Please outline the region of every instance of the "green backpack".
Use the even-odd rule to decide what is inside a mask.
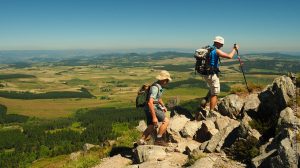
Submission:
[[[142,86],[139,90],[137,94],[136,101],[136,108],[141,108],[146,106],[149,100],[149,98],[150,94],[149,96],[151,86],[155,86],[158,87],[156,83],[155,83],[151,85],[147,84],[142,85]]]

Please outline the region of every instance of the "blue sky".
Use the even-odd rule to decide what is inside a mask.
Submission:
[[[212,1],[190,0],[70,0],[0,0],[0,50],[24,50],[81,49],[96,49],[127,50],[139,48],[155,48],[162,49],[167,48],[188,50],[197,48],[204,45],[210,44],[216,34],[225,37],[225,50],[230,48],[236,41],[245,52],[266,51],[289,51],[293,52],[300,51],[300,23],[299,19],[300,13],[300,0],[275,0],[271,1],[253,0],[249,1],[239,0],[216,0]]]

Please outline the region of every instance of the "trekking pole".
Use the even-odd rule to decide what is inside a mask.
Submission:
[[[242,64],[243,66],[243,62],[242,62],[240,57],[239,54],[237,47],[236,49],[236,44],[234,44],[234,49],[236,50],[238,58],[240,65],[241,70],[244,78],[247,89],[249,94],[250,94],[250,91],[248,87],[247,82],[243,68]]]

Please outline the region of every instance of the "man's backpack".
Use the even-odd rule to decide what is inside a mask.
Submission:
[[[210,46],[205,46],[205,47],[198,49],[195,51],[194,58],[196,59],[195,68],[195,73],[197,72],[204,75],[207,75],[210,69],[210,64],[209,66],[210,58],[210,53],[214,48]]]
[[[155,86],[158,87],[157,84],[151,84],[153,85],[145,84],[139,89],[139,90],[137,94],[136,101],[136,108],[141,108],[146,106],[149,100],[150,94],[150,90],[151,86]]]

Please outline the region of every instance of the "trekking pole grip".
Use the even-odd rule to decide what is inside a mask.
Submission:
[[[236,46],[236,42],[234,45],[234,49],[236,50],[238,56],[238,50]]]

